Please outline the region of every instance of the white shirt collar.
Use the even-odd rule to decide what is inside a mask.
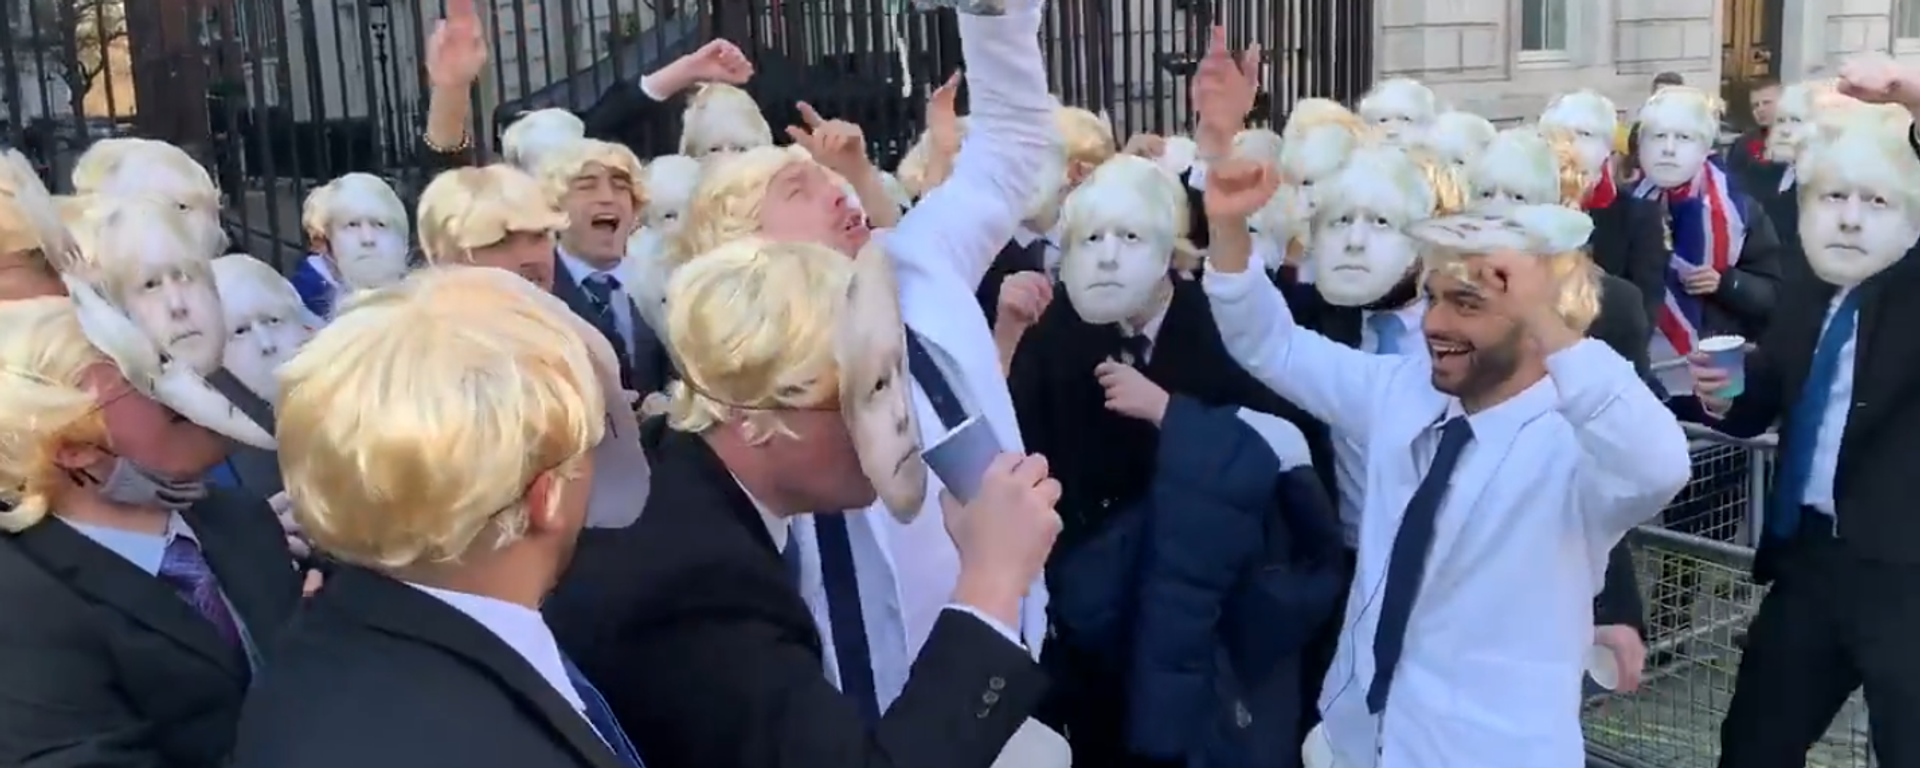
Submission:
[[[164,532],[160,535],[77,522],[55,515],[54,517],[101,546],[113,552],[150,575],[158,575],[163,564],[168,546],[177,538],[185,538],[198,544],[198,538],[181,515],[172,512]]]
[[[574,710],[585,714],[585,705],[573,684],[556,641],[540,613],[527,607],[493,598],[453,591],[407,582],[408,586],[415,588],[447,604],[475,621],[492,633],[529,663],[538,674],[549,683]]]
[[[791,521],[787,518],[773,514],[767,506],[758,499],[753,494],[744,484],[740,482],[737,476],[732,476],[736,483],[753,504],[775,545],[777,550],[784,552],[788,544],[790,531]]]
[[[1783,172],[1777,191],[1783,193],[1791,189],[1796,184],[1796,178],[1795,167],[1789,164]]]
[[[599,269],[570,253],[563,247],[556,245],[556,251],[567,271],[577,285],[582,284],[589,278],[595,275],[602,274],[612,275],[618,279],[617,266],[606,269]]]

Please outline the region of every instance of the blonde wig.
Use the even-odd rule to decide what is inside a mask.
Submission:
[[[9,149],[0,154],[0,253],[30,252],[56,263],[67,256],[72,248],[71,238],[60,217],[55,201],[24,156],[14,150]]]
[[[702,159],[710,154],[745,151],[773,145],[773,133],[758,104],[744,90],[721,82],[700,85],[689,101],[682,115],[682,132],[678,153]]]
[[[1497,133],[1495,126],[1484,117],[1468,112],[1450,110],[1437,115],[1428,131],[1416,139],[1415,146],[1432,153],[1441,160],[1460,167],[1466,167],[1487,148]]]
[[[271,301],[284,306],[297,308],[303,305],[298,293],[290,281],[272,266],[248,254],[235,253],[224,255],[211,261],[211,270],[223,299],[245,295]]]
[[[1794,164],[1800,201],[1804,212],[1822,193],[1867,190],[1888,196],[1910,216],[1920,216],[1920,158],[1916,158],[1910,144],[1907,128],[1892,112],[1905,110],[1896,106],[1886,111],[1872,105],[1863,105],[1845,114],[1829,118],[1827,124],[1808,138]]]
[[[913,199],[917,199],[931,190],[942,179],[933,179],[928,176],[933,147],[927,131],[922,131],[896,166],[894,173],[906,191]],[[958,138],[964,140],[968,127],[968,119],[963,116],[957,119]]]
[[[518,541],[529,525],[528,486],[540,475],[551,472],[561,482],[544,498],[551,515],[562,485],[579,477],[581,459],[603,439],[608,413],[593,354],[562,303],[526,281],[500,270],[452,267],[416,271],[400,284],[355,294],[339,314],[280,370],[282,398],[277,411],[280,463],[296,518],[316,546],[347,562],[385,570],[455,562],[480,547],[499,549]]]
[[[68,482],[54,460],[61,447],[77,444],[105,445],[109,439],[96,396],[83,384],[83,375],[91,366],[109,362],[83,335],[72,303],[64,297],[46,297],[0,302],[0,531],[16,533],[31,527],[52,513],[53,495]]]
[[[1300,100],[1291,110],[1282,132],[1282,138],[1290,141],[1302,135],[1305,131],[1325,125],[1338,125],[1357,136],[1366,133],[1366,126],[1359,116],[1337,101],[1315,97]]]
[[[854,271],[854,261],[829,247],[803,242],[773,242],[750,238],[730,242],[675,269],[668,286],[666,334],[669,348],[675,351],[682,379],[669,385],[668,423],[675,429],[700,434],[728,422],[743,421],[755,442],[786,432],[777,415],[782,410],[826,407],[838,402],[838,370],[835,354],[836,327]]]
[[[817,164],[805,150],[797,146],[766,146],[749,150],[707,165],[688,205],[684,224],[668,246],[668,265],[674,269],[729,242],[750,236],[759,231],[761,207],[769,185],[777,174],[796,164]]]
[[[1086,109],[1063,106],[1056,111],[1055,122],[1066,151],[1068,162],[1090,170],[1107,161],[1119,152],[1110,123],[1102,116]]]
[[[362,218],[381,222],[405,240],[409,229],[405,206],[396,191],[384,179],[368,173],[354,172],[340,176],[310,192],[302,206],[302,227],[311,244],[320,247],[325,247],[332,230],[353,219]]]
[[[1570,194],[1577,208],[1583,186],[1569,191],[1562,176],[1561,160],[1554,147],[1539,130],[1532,126],[1522,126],[1501,131],[1482,155],[1468,169],[1468,181],[1476,200],[1486,203],[1502,193],[1522,204],[1564,204]]]
[[[524,113],[508,125],[501,135],[502,158],[508,163],[532,173],[537,173],[545,153],[568,142],[585,138],[586,130],[583,120],[567,109],[547,108]]]
[[[1667,86],[1652,95],[1639,110],[1638,119],[1641,132],[1656,129],[1679,131],[1710,142],[1718,137],[1719,121],[1724,105],[1719,98],[1703,90],[1688,86]]]
[[[164,199],[187,213],[195,239],[207,258],[219,255],[228,245],[226,235],[220,226],[220,192],[206,169],[179,147],[165,142],[134,138],[113,138],[96,142],[77,159],[71,177],[75,196],[108,195],[149,195]]]
[[[574,182],[589,172],[594,165],[604,168],[618,176],[625,176],[629,181],[630,200],[636,214],[645,207],[647,199],[641,162],[630,150],[621,145],[594,139],[580,139],[555,145],[543,157],[537,175],[553,205],[559,207]]]
[[[1409,119],[1417,126],[1422,126],[1431,121],[1440,110],[1439,100],[1430,88],[1416,80],[1405,78],[1391,78],[1375,85],[1359,101],[1357,113],[1370,124],[1379,124],[1393,117],[1403,117]]]
[[[421,250],[429,264],[466,263],[472,250],[501,243],[514,233],[554,233],[567,227],[567,217],[548,197],[538,180],[511,165],[496,164],[447,171],[435,177],[420,196],[417,215]]]
[[[67,271],[105,291],[115,303],[125,301],[144,280],[145,273],[164,265],[211,283],[213,255],[201,251],[188,214],[171,202],[154,196],[95,195],[85,199],[71,228],[76,251]]]
[[[1549,148],[1555,163],[1556,177],[1560,204],[1576,209],[1582,209],[1587,189],[1598,180],[1589,177],[1580,154],[1577,134],[1570,130],[1560,128],[1542,127],[1536,129]]]
[[[1554,286],[1556,314],[1574,331],[1585,333],[1599,313],[1600,272],[1585,251],[1594,226],[1587,213],[1559,204],[1505,206],[1497,210],[1476,209],[1456,216],[1434,218],[1410,227],[1409,234],[1427,246],[1422,260],[1426,272],[1440,272],[1469,285],[1477,285],[1468,264],[1469,259],[1500,251],[1516,251],[1546,259]]]

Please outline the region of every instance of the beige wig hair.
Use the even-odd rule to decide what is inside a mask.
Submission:
[[[682,115],[682,131],[678,153],[701,159],[722,144],[744,151],[773,144],[773,132],[757,102],[741,88],[722,83],[701,84],[688,101]]]
[[[1139,231],[1159,236],[1172,251],[1170,264],[1174,270],[1189,271],[1199,266],[1198,251],[1188,239],[1190,224],[1186,191],[1178,178],[1150,159],[1122,154],[1096,168],[1089,178],[1066,197],[1061,216],[1067,247],[1071,249],[1100,226],[1123,222],[1139,227]]]
[[[1909,215],[1920,215],[1920,162],[1910,147],[1907,126],[1894,111],[1905,112],[1902,108],[1883,109],[1869,104],[1833,117],[1818,131],[1809,136],[1794,164],[1801,205],[1807,206],[1820,195],[1833,191],[1870,190],[1889,196]]]
[[[923,196],[942,180],[929,177],[931,154],[934,150],[927,131],[922,131],[897,164],[894,173],[907,193],[914,199]],[[960,139],[964,140],[968,127],[968,119],[963,116],[958,118],[958,131]]]
[[[507,162],[531,173],[537,173],[545,153],[570,141],[586,138],[586,129],[583,121],[571,111],[558,108],[547,108],[524,113],[508,125],[501,135],[502,158]]]
[[[64,446],[76,444],[105,444],[109,438],[96,396],[83,384],[83,375],[92,365],[112,363],[88,342],[81,329],[72,302],[64,297],[44,297],[0,302],[0,531],[16,533],[36,524],[52,511],[53,494],[67,484],[61,469],[55,463],[55,455]]]
[[[675,269],[667,289],[667,341],[675,353],[683,379],[669,385],[668,417],[671,428],[700,434],[728,422],[742,420],[755,441],[786,432],[779,420],[780,410],[818,408],[838,402],[838,371],[834,347],[836,325],[854,270],[854,260],[828,247],[803,242],[774,242],[750,238],[730,242]]]
[[[296,519],[316,546],[349,563],[388,570],[459,561],[467,553],[509,546],[524,535],[531,516],[525,493],[539,475],[551,472],[559,480],[539,514],[551,514],[563,485],[578,478],[582,457],[603,439],[607,417],[604,394],[589,345],[561,302],[519,277],[498,270],[448,267],[416,271],[399,284],[355,294],[337,316],[279,371],[282,395],[278,410],[279,458]]]
[[[628,179],[633,210],[636,214],[645,208],[648,198],[645,186],[645,177],[640,160],[626,146],[594,139],[577,139],[552,146],[542,156],[537,175],[546,191],[549,201],[556,207],[560,206],[573,183],[588,172],[591,166],[599,166]]]
[[[278,304],[304,310],[304,304],[292,283],[275,268],[263,261],[248,254],[234,253],[213,259],[210,264],[212,275],[229,311],[229,325],[232,326],[233,297],[246,296],[266,298]]]
[[[10,149],[0,154],[0,255],[13,254],[23,255],[36,264],[50,268],[71,255],[73,244],[54,199],[25,158],[19,152]]]
[[[668,246],[668,263],[675,268],[732,241],[750,236],[759,231],[761,207],[769,185],[780,172],[795,164],[817,164],[805,150],[797,146],[767,146],[752,149],[707,165],[688,205],[685,222]]]
[[[85,198],[70,229],[76,246],[68,271],[103,289],[114,302],[122,302],[141,282],[147,259],[157,255],[175,267],[211,284],[213,255],[201,251],[189,214],[170,201],[151,196],[96,195]]]
[[[1574,331],[1585,333],[1599,313],[1601,272],[1588,255],[1586,246],[1594,226],[1585,211],[1554,203],[1519,205],[1492,212],[1475,210],[1457,216],[1436,218],[1414,225],[1408,233],[1425,244],[1422,262],[1427,273],[1440,272],[1470,285],[1476,285],[1468,260],[1507,248],[1546,259],[1555,295],[1555,312]]]
[[[1069,163],[1080,166],[1089,171],[1115,156],[1118,152],[1118,146],[1110,123],[1101,115],[1082,108],[1063,106],[1056,111],[1055,123],[1065,147]]]
[[[228,245],[226,235],[220,226],[220,194],[217,186],[204,167],[179,147],[165,142],[138,138],[112,138],[96,142],[76,160],[71,177],[75,196],[106,195],[149,195],[163,198],[188,213],[193,234],[208,258],[219,255]]]
[[[515,233],[554,233],[568,226],[566,216],[548,197],[541,184],[530,175],[511,165],[494,164],[446,171],[435,177],[420,196],[417,216],[421,251],[429,264],[467,263],[472,250],[500,243]]]

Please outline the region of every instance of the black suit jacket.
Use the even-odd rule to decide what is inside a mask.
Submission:
[[[0,765],[34,768],[203,768],[221,765],[228,757],[251,673],[245,653],[228,645],[171,587],[58,519],[46,519],[17,534],[0,534],[0,614],[10,618],[0,622]],[[271,667],[275,639],[295,610],[302,585],[272,509],[257,498],[217,490],[183,514],[263,663]]]
[[[624,388],[644,395],[664,390],[673,369],[663,341],[647,323],[629,295],[627,300],[633,321],[634,344],[632,349],[624,342],[610,318],[603,318],[584,289],[578,284],[564,259],[555,252],[553,294],[560,298],[579,316],[601,332],[613,347],[620,370],[620,380]]]
[[[655,418],[643,428],[656,482],[639,522],[625,529],[591,529],[583,534],[572,567],[544,609],[563,647],[604,693],[650,768],[849,768],[897,766],[916,768],[987,768],[1045,693],[1045,676],[1027,652],[975,617],[949,610],[937,620],[902,693],[872,729],[863,724],[852,700],[841,695],[825,678],[818,631],[756,506],[701,437],[668,430]]]
[[[1662,211],[1652,202],[1636,198],[1623,189],[1607,206],[1587,210],[1595,225],[1590,244],[1590,253],[1595,263],[1606,273],[1632,283],[1642,301],[1642,311],[1649,324],[1654,322],[1665,295],[1665,278],[1670,251],[1666,242]]]
[[[1764,207],[1753,197],[1736,188],[1731,193],[1745,227],[1745,237],[1738,259],[1728,273],[1723,275],[1718,291],[1705,297],[1703,309],[1704,327],[1697,330],[1700,337],[1727,333],[1740,334],[1752,339],[1762,335],[1774,311],[1782,279],[1783,246]],[[1669,217],[1662,202],[1649,200],[1645,203],[1654,207],[1663,228],[1668,226]],[[1664,287],[1660,295],[1664,302]]]
[[[990,264],[977,289],[976,296],[986,316],[990,328],[997,322],[998,301],[1003,281],[1009,276],[1022,272],[1041,272],[1045,270],[1045,250],[1047,245],[1045,239],[1037,237],[1023,246],[1017,239],[1008,241]]]
[[[612,84],[588,110],[580,114],[588,137],[621,143],[643,159],[678,153],[681,134],[681,117],[692,89],[664,101],[656,101],[642,91],[637,81],[620,81]],[[742,88],[761,106],[762,114],[777,137],[786,126],[802,124],[795,104],[808,92],[821,93],[821,88],[804,86],[794,67],[764,67]]]
[[[1911,298],[1920,294],[1920,248],[1915,248],[1898,263],[1854,289],[1862,292],[1856,335],[1852,398],[1839,451],[1835,488],[1839,538],[1843,546],[1860,558],[1909,565],[1920,564],[1920,517],[1912,514],[1913,457],[1920,453],[1920,357],[1920,305]],[[1717,426],[1732,435],[1754,435],[1781,421],[1783,446],[1796,438],[1785,418],[1800,397],[1836,288],[1820,280],[1802,280],[1787,284],[1775,321],[1746,362],[1746,388]],[[1763,538],[1756,564],[1756,576],[1763,582],[1778,574],[1781,554],[1792,551],[1797,541]]]
[[[248,696],[231,768],[561,768],[622,768],[622,764],[578,711],[514,649],[484,626],[434,596],[373,571],[342,565],[335,569],[284,637],[273,667]]]

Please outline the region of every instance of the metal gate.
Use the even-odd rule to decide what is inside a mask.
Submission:
[[[133,134],[170,141],[203,158],[226,193],[236,242],[262,258],[286,260],[299,251],[298,205],[312,186],[351,170],[379,172],[408,187],[422,183],[410,153],[426,107],[424,40],[445,7],[435,0],[9,0],[0,14],[0,137],[35,161],[56,187],[63,187],[73,159],[94,139]],[[803,83],[797,96],[866,127],[878,160],[888,165],[918,131],[926,89],[963,64],[952,15],[892,12],[910,0],[478,0],[494,55],[476,90],[476,136],[490,142],[502,121],[524,109],[551,105],[583,110],[608,88],[632,80],[717,35],[741,43],[763,72],[781,68]],[[1238,46],[1258,40],[1268,51],[1260,117],[1277,122],[1300,97],[1325,96],[1351,102],[1370,83],[1374,4],[1339,0],[1050,0],[1043,38],[1052,86],[1065,102],[1106,111],[1122,137],[1138,131],[1174,132],[1185,128],[1191,111],[1188,82],[1212,23],[1224,23]]]

